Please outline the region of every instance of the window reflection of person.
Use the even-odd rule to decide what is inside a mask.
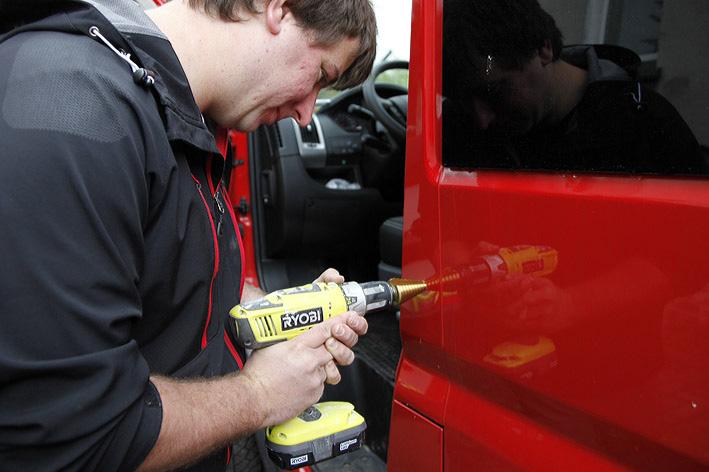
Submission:
[[[471,159],[470,147],[486,150],[472,155],[479,167],[695,174],[705,172],[706,168],[696,138],[670,102],[637,81],[638,55],[616,45],[563,47],[561,34],[552,17],[543,11],[536,0],[446,0],[444,4],[444,49],[443,72],[446,118],[444,118],[445,147],[454,148],[457,156],[452,159]]]
[[[672,296],[670,281],[664,270],[645,258],[635,256],[618,261],[613,267],[570,286],[561,287],[554,280],[554,271],[522,273],[513,272],[490,278],[476,277],[477,272],[463,267],[450,270],[459,277],[443,277],[441,288],[443,294],[460,292],[472,288],[477,288],[477,301],[487,304],[487,311],[494,314],[494,322],[499,326],[514,332],[541,334],[552,337],[558,332],[586,323],[595,323],[608,318],[621,320],[631,311],[644,306],[647,313],[654,307],[664,306]],[[487,257],[501,253],[501,246],[483,240],[472,252],[478,256]]]
[[[477,313],[481,315],[477,320],[475,335],[483,357],[501,343],[520,340],[525,344],[531,339],[542,336],[548,338],[554,343],[559,359],[556,376],[573,375],[578,366],[584,366],[597,375],[580,378],[569,389],[575,392],[580,385],[596,395],[607,395],[609,386],[613,384],[615,391],[636,391],[639,384],[655,374],[662,362],[661,331],[662,309],[674,295],[670,274],[674,274],[674,268],[657,266],[656,262],[638,254],[629,254],[601,270],[590,269],[582,279],[574,278],[572,283],[559,283],[570,279],[556,272],[541,276],[527,273],[509,273],[486,284],[471,286],[470,278],[442,286],[444,291],[459,290],[472,291]],[[559,272],[584,262],[584,256],[559,252]],[[497,245],[485,241],[476,249],[482,254],[495,254],[500,249]]]

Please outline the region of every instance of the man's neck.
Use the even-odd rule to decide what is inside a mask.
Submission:
[[[553,65],[554,69],[552,73],[551,86],[550,92],[552,97],[550,108],[549,118],[547,124],[552,126],[560,123],[582,100],[586,90],[588,72],[581,68],[572,65],[562,60],[557,60]]]
[[[193,28],[198,26],[193,24],[195,20],[190,20],[191,13],[188,9],[186,2],[176,0],[158,8],[147,10],[146,13],[150,18],[169,40],[178,58],[187,78],[196,102],[200,110],[203,111],[206,98],[201,91],[205,89],[201,84],[202,78],[194,56],[196,52],[189,42],[184,40],[188,37],[184,26],[192,23]],[[200,37],[195,34],[195,30],[191,27],[189,37]]]
[[[242,51],[238,54],[234,53],[234,45],[240,43],[240,34],[255,34],[248,30],[251,22],[228,22],[217,19],[190,7],[185,0],[174,0],[159,8],[148,10],[147,14],[169,40],[182,66],[199,109],[204,113],[208,112],[210,107],[219,97],[214,96],[221,90],[219,80],[234,80],[219,68],[226,60],[236,67],[235,61],[241,61],[245,67],[248,63],[244,56],[248,55],[249,51]],[[245,72],[241,78],[248,76]],[[240,70],[245,70],[242,66]]]

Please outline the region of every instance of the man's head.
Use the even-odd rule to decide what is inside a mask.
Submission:
[[[268,34],[264,52],[257,60],[261,65],[262,76],[256,85],[245,93],[251,97],[246,110],[235,110],[240,115],[231,126],[250,131],[260,124],[271,122],[292,115],[302,126],[310,121],[318,91],[328,86],[340,90],[361,84],[370,73],[376,52],[376,21],[373,10],[368,0],[189,0],[189,5],[225,22],[245,24],[255,22],[265,26]],[[262,44],[234,44],[235,51],[245,53],[240,48],[259,48]],[[226,109],[217,113],[229,113]]]
[[[376,53],[376,21],[373,10],[368,0],[339,0],[335,1],[319,0],[286,0],[283,5],[291,11],[301,27],[312,34],[316,44],[323,46],[332,46],[346,38],[359,40],[356,56],[350,68],[341,75],[338,81],[330,86],[338,90],[343,90],[364,82],[371,70]],[[240,21],[248,14],[256,15],[261,13],[273,0],[189,0],[189,4],[194,8],[201,9],[224,20]]]
[[[562,47],[562,36],[552,17],[543,10],[536,0],[444,0],[444,51],[443,68],[444,94],[457,102],[473,116],[476,126],[483,129],[494,129],[510,134],[522,134],[546,119],[550,110],[551,68],[546,67],[558,60]]]

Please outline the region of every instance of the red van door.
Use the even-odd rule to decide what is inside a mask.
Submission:
[[[391,470],[560,470],[572,467],[583,470],[696,470],[709,468],[709,199],[709,180],[706,175],[646,170],[621,172],[579,167],[505,165],[496,170],[485,157],[486,150],[448,141],[450,127],[473,129],[474,124],[446,111],[446,98],[442,93],[443,17],[447,2],[414,1],[410,93],[404,221],[403,274],[408,278],[430,280],[433,289],[401,309],[403,352],[396,382],[388,464]],[[684,75],[672,78],[678,41],[690,41],[708,12],[668,1],[659,10],[629,11],[611,0],[604,22],[621,29],[616,35],[597,38],[621,43],[636,34],[628,17],[647,13],[660,22],[654,53],[645,53],[638,82],[671,99]],[[708,133],[707,103],[684,102],[679,92],[671,102],[688,123],[705,157]],[[558,25],[569,25],[574,12],[554,11],[554,2],[541,2],[543,7],[559,15]],[[590,16],[584,24],[586,37],[598,33]],[[690,83],[707,79],[688,74]],[[585,5],[579,15],[594,13]]]

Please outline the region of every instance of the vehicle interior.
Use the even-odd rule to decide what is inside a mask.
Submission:
[[[302,128],[291,118],[260,128],[250,136],[251,159],[250,166],[254,208],[255,250],[261,287],[265,292],[310,283],[328,267],[336,268],[348,280],[360,281],[383,280],[401,276],[401,250],[407,89],[401,85],[377,81],[378,76],[392,70],[407,70],[407,61],[386,61],[377,66],[367,82],[322,103],[310,124]],[[325,397],[354,402],[368,421],[368,443],[382,461],[386,458],[387,430],[396,367],[401,347],[396,312],[374,314],[369,319],[370,331],[357,347],[358,359],[354,365],[344,370],[341,384],[328,390]],[[347,454],[341,460],[352,460],[357,457]],[[329,461],[327,467],[341,466]],[[366,401],[362,390],[367,387]]]
[[[374,280],[377,276],[377,268],[381,255],[378,249],[379,229],[385,219],[402,215],[404,157],[405,151],[404,128],[406,120],[406,89],[398,85],[377,83],[371,78],[365,85],[343,92],[320,107],[310,124],[301,128],[290,118],[260,128],[252,138],[252,149],[259,158],[252,161],[251,174],[258,198],[254,215],[258,238],[256,248],[262,287],[266,291],[311,282],[327,267],[335,267],[350,280]],[[406,67],[406,63],[394,62],[381,67]],[[386,255],[388,263],[396,262]]]

